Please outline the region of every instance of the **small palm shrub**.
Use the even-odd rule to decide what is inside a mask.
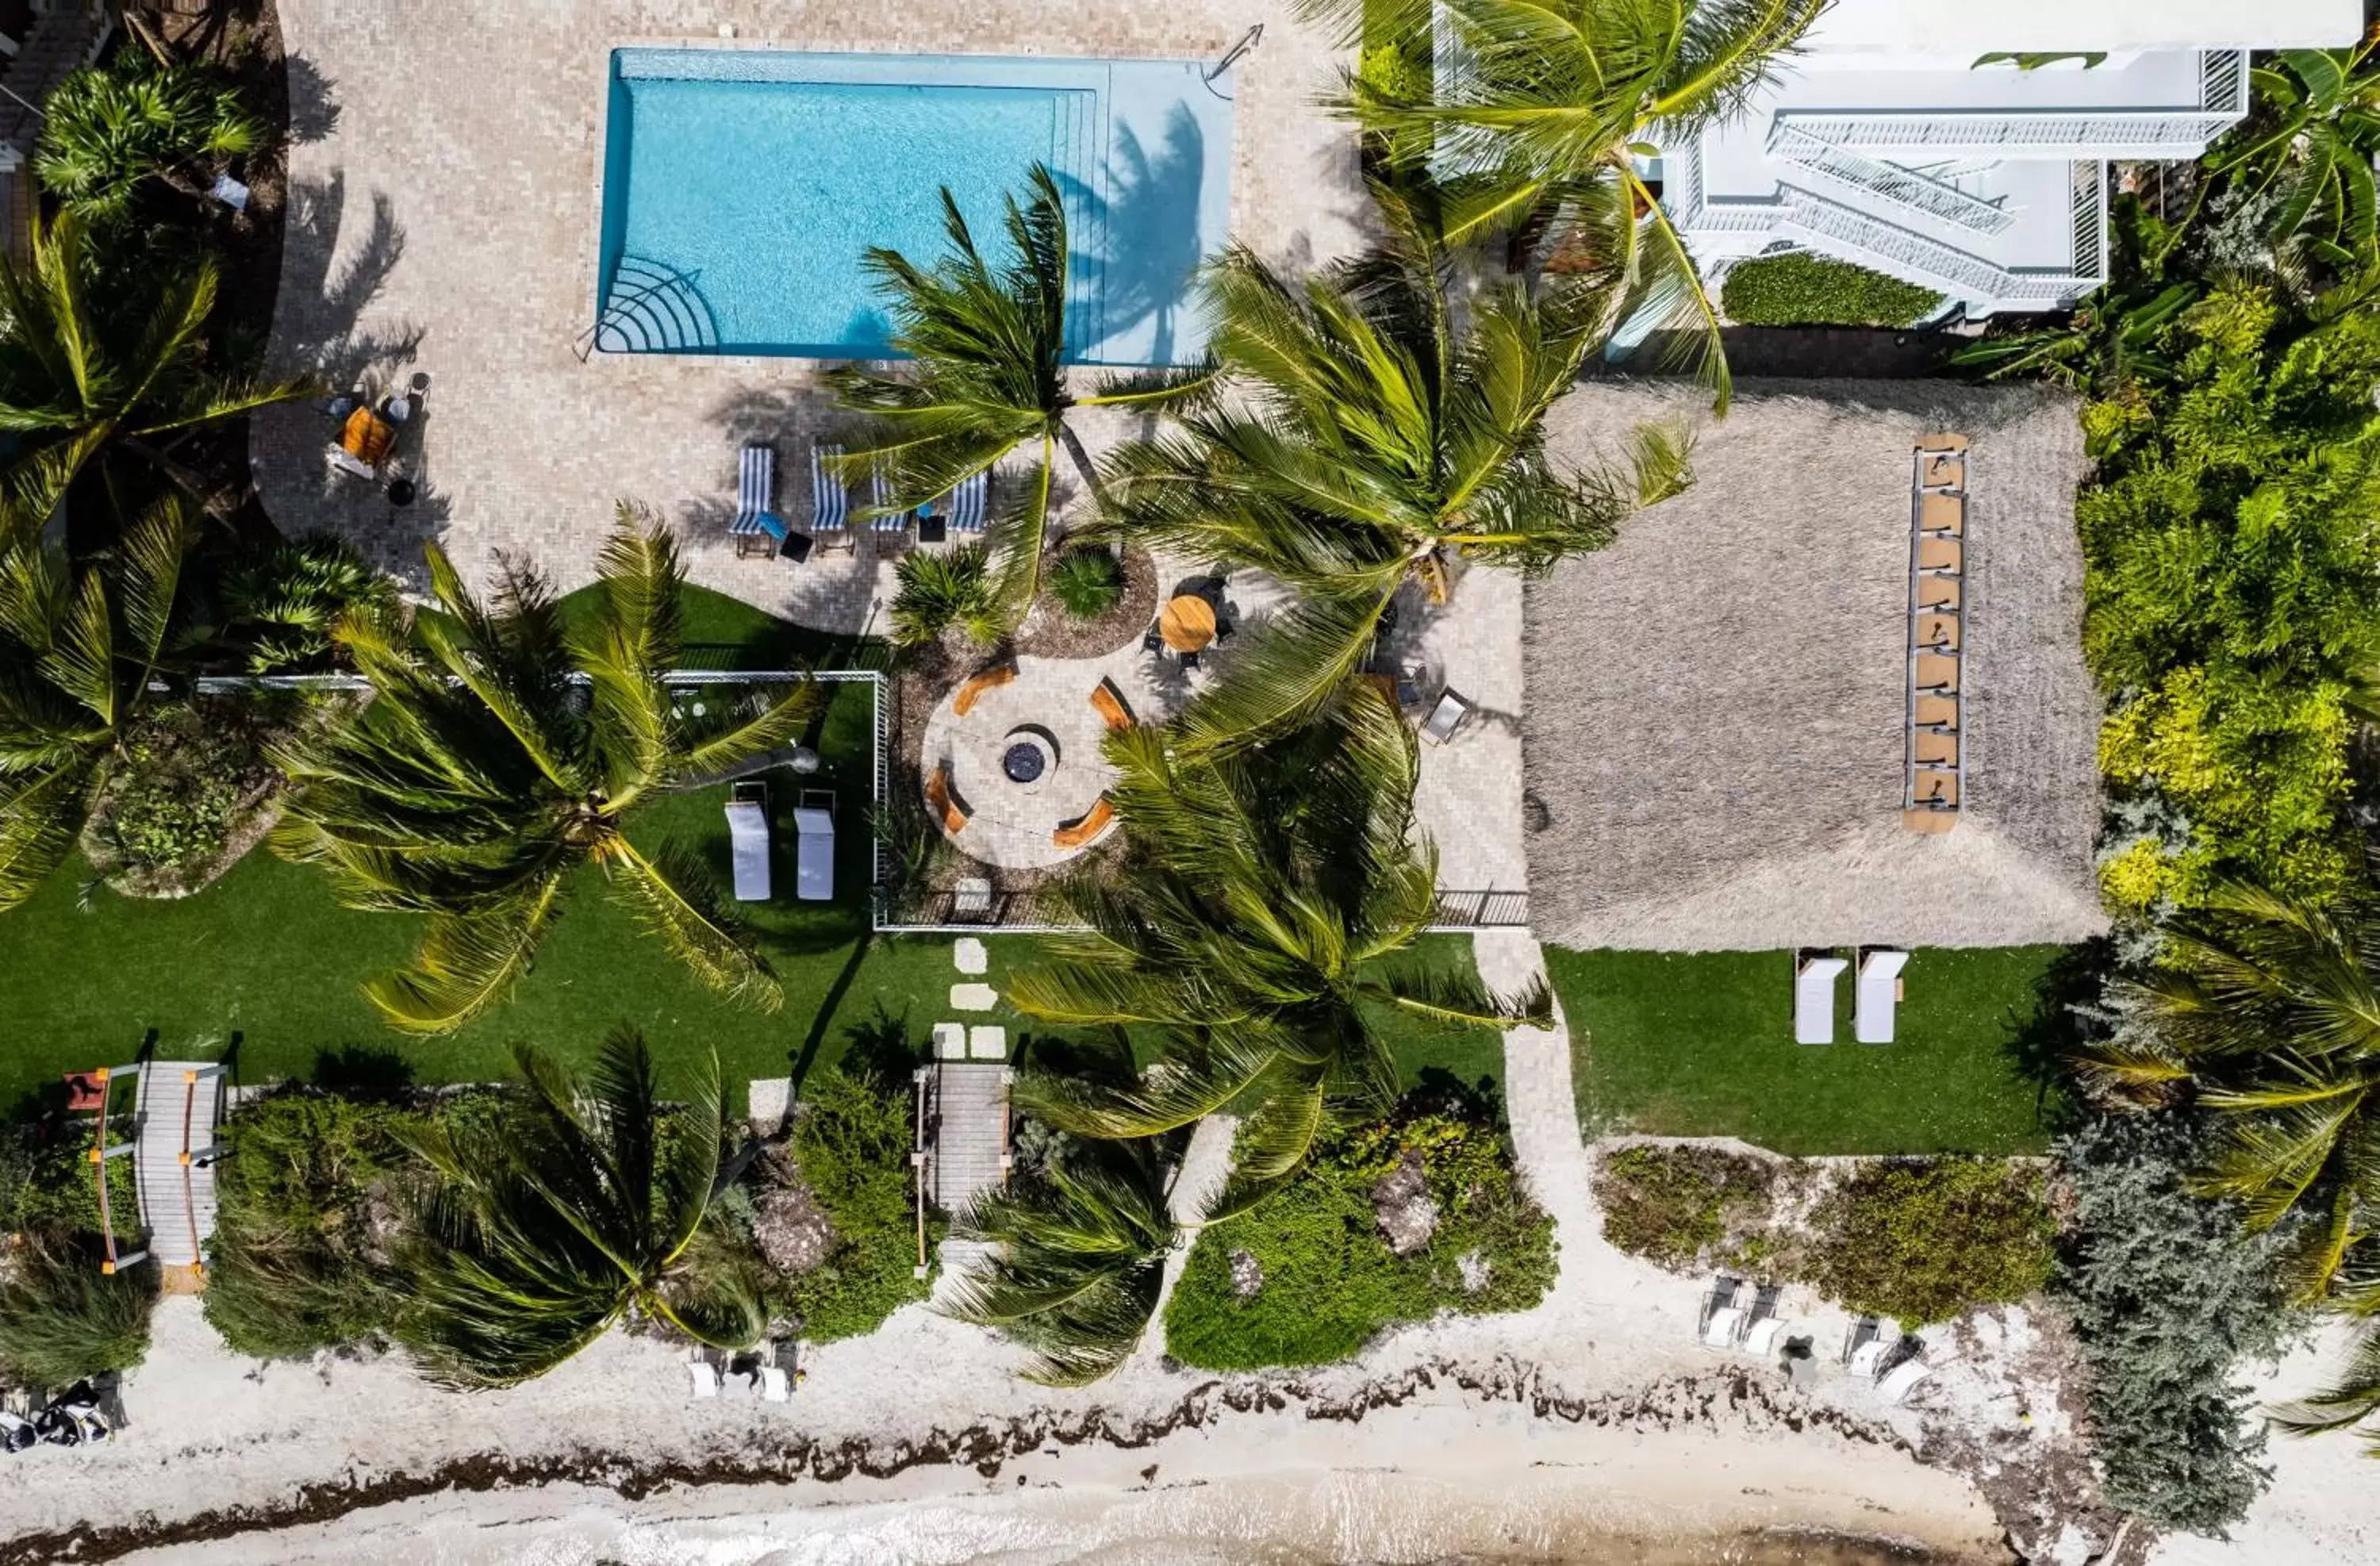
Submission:
[[[1062,554],[1051,572],[1050,591],[1070,616],[1082,621],[1095,620],[1111,612],[1122,600],[1125,588],[1122,563],[1108,550],[1092,545],[1071,549]]]
[[[114,1273],[102,1272],[97,1241],[55,1233],[35,1236],[7,1261],[5,1281],[0,1281],[0,1368],[16,1379],[37,1386],[64,1387],[104,1372],[128,1369],[141,1363],[150,1341],[150,1314],[156,1293],[156,1269],[145,1266]]]
[[[896,570],[897,589],[892,607],[892,640],[905,648],[930,645],[950,630],[958,629],[971,639],[987,645],[998,640],[1004,627],[984,546],[973,543],[945,552],[915,551],[902,559]]]
[[[1728,272],[1721,293],[1727,316],[1741,324],[1779,326],[1832,324],[1885,327],[1908,327],[1932,315],[1943,303],[1937,293],[1844,261],[1796,252],[1742,261]]]
[[[127,211],[142,183],[154,177],[194,196],[204,188],[199,175],[230,159],[253,154],[269,144],[273,133],[264,120],[249,110],[237,85],[209,67],[186,65],[160,66],[143,51],[127,49],[112,63],[70,72],[49,97],[32,163],[42,188],[71,210],[89,217],[115,217]]]
[[[254,675],[328,668],[333,653],[332,628],[350,610],[394,610],[397,597],[394,582],[368,564],[350,543],[328,535],[313,534],[243,556],[225,573],[217,592],[220,625],[215,638]]]

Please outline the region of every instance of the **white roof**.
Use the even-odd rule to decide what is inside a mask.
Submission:
[[[2353,43],[2362,31],[2362,0],[1837,0],[1814,27],[1804,46],[1814,51],[1973,56],[1989,52],[2112,52],[2157,47],[2336,47]]]

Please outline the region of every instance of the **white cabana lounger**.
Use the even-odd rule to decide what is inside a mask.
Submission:
[[[796,832],[797,900],[828,902],[833,897],[835,841],[834,822],[832,810],[814,801],[821,791],[805,791],[803,805],[795,811]]]
[[[1745,1333],[1741,1346],[1745,1353],[1757,1356],[1765,1356],[1772,1353],[1787,1324],[1780,1317],[1769,1316],[1754,1322]]]
[[[1913,1357],[1900,1363],[1881,1378],[1876,1389],[1879,1399],[1888,1405],[1899,1405],[1914,1388],[1929,1378],[1933,1370],[1921,1360]]]
[[[1845,959],[1832,955],[1804,956],[1797,964],[1794,992],[1794,1038],[1800,1044],[1831,1044],[1834,1040],[1834,1003],[1837,980],[1850,965]]]
[[[698,1398],[715,1398],[720,1394],[721,1379],[716,1366],[698,1352],[687,1360],[691,1396]]]
[[[740,902],[765,902],[771,894],[770,829],[766,810],[765,786],[748,783],[735,785],[734,796],[725,808],[730,832],[734,897]]]
[[[1909,953],[1894,950],[1866,952],[1862,957],[1855,986],[1854,1038],[1861,1043],[1891,1043],[1895,1038],[1896,1007],[1900,997],[1900,975],[1909,960]]]
[[[1701,1333],[1702,1341],[1709,1347],[1727,1348],[1734,1345],[1743,1327],[1747,1313],[1743,1307],[1744,1285],[1738,1280],[1723,1277],[1717,1281],[1706,1300]]]

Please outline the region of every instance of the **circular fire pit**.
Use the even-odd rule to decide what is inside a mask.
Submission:
[[[1005,737],[1000,765],[1005,779],[1021,788],[1030,788],[1045,780],[1059,763],[1059,750],[1054,737],[1046,728],[1027,724],[1012,729]]]

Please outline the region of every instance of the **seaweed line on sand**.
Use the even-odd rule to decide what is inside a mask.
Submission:
[[[1141,1449],[1178,1431],[1200,1428],[1224,1414],[1302,1412],[1307,1419],[1357,1422],[1377,1410],[1397,1407],[1444,1381],[1489,1402],[1523,1403],[1536,1416],[1600,1427],[1629,1426],[1661,1431],[1718,1427],[1722,1417],[1791,1431],[1824,1430],[1842,1439],[1916,1453],[1892,1428],[1779,1394],[1745,1370],[1670,1378],[1630,1391],[1575,1398],[1547,1388],[1536,1368],[1500,1355],[1482,1370],[1440,1361],[1367,1383],[1348,1395],[1327,1395],[1297,1378],[1235,1378],[1200,1382],[1158,1416],[1123,1422],[1099,1406],[1077,1414],[1037,1413],[951,1433],[936,1429],[918,1439],[845,1438],[822,1439],[754,1432],[743,1448],[696,1461],[643,1459],[624,1452],[588,1451],[521,1460],[490,1452],[472,1453],[424,1473],[396,1473],[300,1487],[291,1498],[275,1505],[216,1509],[169,1521],[149,1520],[30,1534],[0,1542],[0,1566],[55,1561],[103,1562],[143,1549],[214,1541],[249,1533],[327,1523],[356,1511],[443,1492],[484,1492],[564,1483],[606,1487],[630,1502],[675,1487],[840,1481],[856,1475],[882,1480],[924,1466],[972,1466],[986,1477],[1050,1442],[1067,1447],[1099,1441],[1122,1450]]]

